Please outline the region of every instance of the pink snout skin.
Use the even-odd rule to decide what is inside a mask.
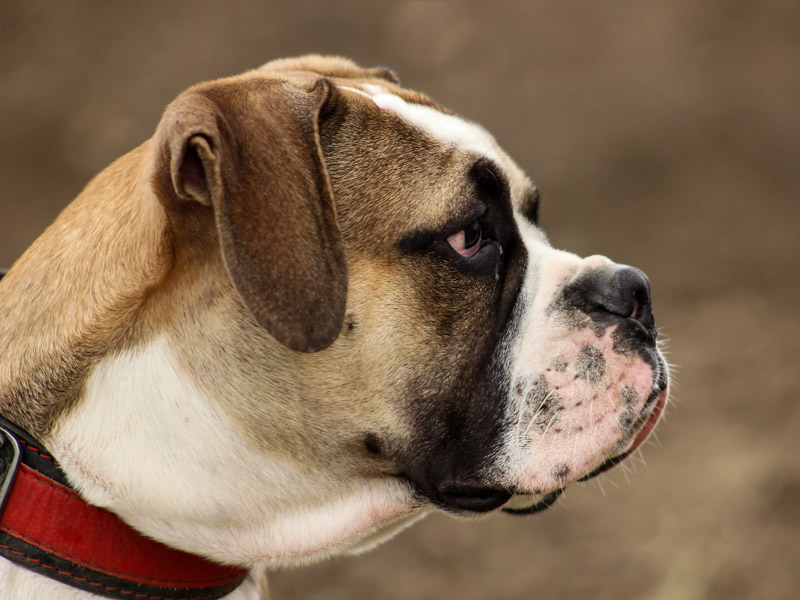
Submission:
[[[588,328],[569,334],[547,345],[550,355],[554,357],[544,371],[517,384],[516,391],[523,399],[525,409],[521,422],[526,428],[521,442],[531,460],[524,470],[523,488],[537,495],[559,489],[591,472],[608,459],[638,447],[652,431],[666,405],[667,391],[661,392],[658,398],[645,406],[653,391],[656,374],[651,366],[636,354],[615,352],[612,326],[600,338]]]

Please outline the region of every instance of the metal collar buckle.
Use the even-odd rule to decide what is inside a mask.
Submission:
[[[20,463],[21,451],[19,443],[15,436],[0,424],[0,516],[2,514],[6,501],[11,489]]]

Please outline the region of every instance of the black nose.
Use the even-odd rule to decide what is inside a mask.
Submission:
[[[587,292],[586,302],[597,311],[623,319],[631,319],[640,323],[646,330],[654,332],[655,328],[652,310],[650,286],[649,281],[645,274],[638,269],[630,267],[622,267],[614,270],[596,273],[592,283]]]
[[[479,512],[487,512],[500,507],[510,499],[512,494],[506,490],[465,482],[452,482],[438,486],[439,494],[443,504],[447,507],[462,511]]]

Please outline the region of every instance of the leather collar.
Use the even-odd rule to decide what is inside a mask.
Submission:
[[[71,586],[111,598],[153,600],[214,600],[227,595],[242,583],[247,574],[245,569],[220,565],[201,557],[171,548],[144,536],[110,512],[90,505],[71,489],[57,461],[31,436],[0,416],[0,550],[0,556],[31,570]]]

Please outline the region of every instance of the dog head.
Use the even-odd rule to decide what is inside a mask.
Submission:
[[[584,258],[551,248],[538,223],[538,189],[485,130],[398,84],[391,71],[362,69],[347,60],[313,56],[270,63],[245,75],[194,86],[169,106],[153,139],[137,153],[144,165],[130,176],[143,199],[161,210],[148,291],[138,296],[133,322],[87,370],[84,393],[55,428],[49,440],[74,482],[91,501],[115,510],[143,531],[177,546],[230,562],[287,564],[366,547],[436,507],[467,516],[501,508],[530,513],[550,504],[565,486],[615,464],[643,442],[659,418],[667,397],[667,367],[658,349],[648,281],[641,272],[598,256]]]

